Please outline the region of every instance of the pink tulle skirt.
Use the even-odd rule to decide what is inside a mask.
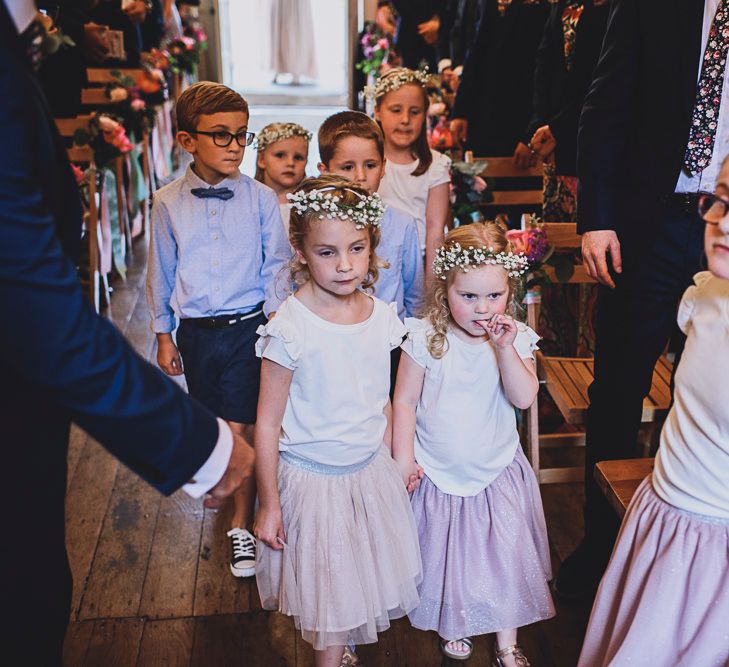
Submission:
[[[351,466],[344,474],[327,466],[281,458],[278,478],[286,544],[283,550],[274,550],[259,542],[256,575],[262,606],[292,616],[304,639],[318,650],[334,645],[345,645],[349,639],[358,644],[377,642],[377,633],[389,628],[391,619],[404,616],[419,603],[417,588],[421,580],[421,562],[414,520],[408,497],[397,467],[386,448],[382,447],[364,467]]]
[[[579,662],[579,667],[618,667],[624,665],[659,667],[724,667],[729,664],[729,522],[684,511],[667,504],[654,492],[650,475],[638,488],[625,516],[613,554],[596,596]]]

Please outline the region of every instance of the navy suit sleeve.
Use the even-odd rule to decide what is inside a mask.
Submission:
[[[619,224],[616,192],[624,185],[625,176],[620,169],[625,163],[634,118],[641,45],[639,29],[638,3],[634,0],[614,0],[610,10],[605,38],[590,90],[585,101],[580,118],[578,138],[577,170],[579,179],[578,200],[578,231],[615,230]]]
[[[0,332],[0,359],[38,388],[38,400],[50,400],[66,411],[70,417],[124,463],[161,491],[169,494],[184,483],[204,464],[215,445],[219,431],[214,416],[190,399],[170,380],[140,358],[109,321],[97,316],[83,296],[74,267],[63,251],[55,229],[78,226],[78,206],[63,206],[49,197],[47,182],[61,183],[67,199],[75,196],[65,156],[53,154],[56,135],[29,73],[5,59],[0,69],[0,133],[3,137],[3,149],[0,153],[0,310],[3,322]]]

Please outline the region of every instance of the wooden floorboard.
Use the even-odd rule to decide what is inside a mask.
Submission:
[[[161,501],[142,593],[139,615],[155,618],[189,617],[193,615],[195,587],[203,517],[203,508],[200,502],[191,498],[181,490]]]
[[[176,618],[178,619],[156,620],[149,621],[145,624],[140,646],[137,667],[186,667],[190,664],[193,646],[195,623],[193,618]]]
[[[228,567],[230,506],[217,511],[204,510],[201,503],[179,492],[166,499],[108,454],[81,430],[73,428],[69,453],[69,487],[67,497],[67,542],[74,578],[73,612],[65,646],[64,664],[70,666],[162,665],[181,666],[313,667],[313,650],[296,631],[292,618],[261,610],[255,579],[233,579]],[[467,662],[448,661],[441,656],[437,633],[414,630],[406,619],[397,619],[377,643],[357,649],[365,667],[451,667],[489,664],[493,636],[476,637],[474,658]],[[520,639],[535,667],[571,667],[576,664],[592,601],[566,603],[555,599],[557,617],[522,629]],[[144,296],[144,246],[137,241],[126,283],[115,281],[110,316],[140,355],[154,362],[155,346]],[[554,569],[571,552],[581,537],[583,496],[580,484],[558,484],[541,487]]]

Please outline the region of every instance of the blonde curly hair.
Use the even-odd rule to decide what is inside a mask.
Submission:
[[[290,213],[289,240],[296,253],[288,265],[291,281],[300,287],[311,278],[307,266],[299,260],[298,253],[302,252],[304,240],[313,220],[319,220],[319,212],[310,209],[304,213],[297,212],[296,208],[292,208]],[[309,193],[313,190],[330,189],[331,193],[339,197],[342,204],[354,207],[360,200],[360,196],[368,197],[368,191],[348,179],[335,175],[323,175],[318,177],[312,177],[304,179],[297,190]],[[374,286],[379,276],[379,269],[388,266],[379,259],[375,252],[380,241],[381,235],[379,227],[369,224],[364,229],[368,232],[370,243],[370,252],[368,273],[361,285],[362,290],[374,292]]]
[[[428,337],[428,351],[436,359],[442,358],[448,350],[447,332],[451,325],[452,319],[447,297],[447,292],[455,276],[461,269],[453,268],[448,271],[446,280],[433,280],[430,287],[425,313],[435,331]],[[507,227],[498,221],[465,225],[449,231],[440,247],[449,249],[457,244],[464,248],[472,247],[476,248],[481,247],[492,248],[494,253],[514,251],[506,236]],[[508,277],[509,295],[506,313],[516,319],[523,313],[520,304],[523,280],[518,276]]]

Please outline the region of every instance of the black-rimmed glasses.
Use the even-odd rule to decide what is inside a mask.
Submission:
[[[719,224],[729,213],[729,200],[723,198],[715,194],[709,193],[701,193],[698,200],[698,212],[701,218],[708,224]]]
[[[228,147],[234,139],[240,147],[250,146],[254,139],[256,133],[244,131],[234,134],[227,131],[220,130],[216,131],[210,131],[188,130],[189,134],[195,134],[208,136],[212,137],[214,144],[219,147]]]

